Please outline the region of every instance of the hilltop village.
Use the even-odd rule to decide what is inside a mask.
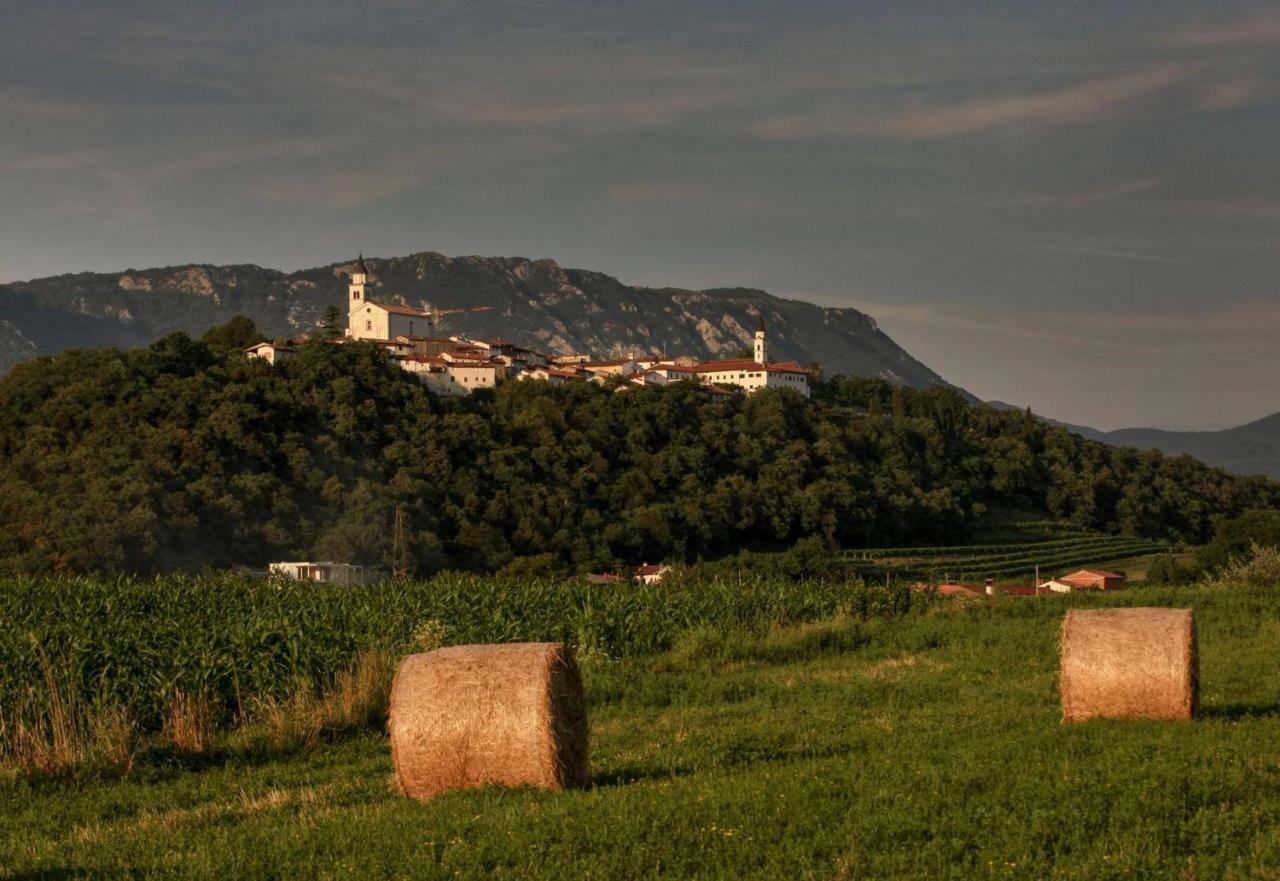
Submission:
[[[384,348],[394,363],[418,377],[431,391],[444,396],[464,396],[506,380],[546,382],[555,385],[580,381],[602,383],[619,380],[621,390],[631,386],[660,386],[684,380],[698,381],[712,394],[748,393],[764,388],[787,388],[809,398],[809,372],[795,362],[768,361],[767,333],[762,316],[757,318],[752,358],[703,361],[686,355],[673,358],[640,356],[602,361],[589,354],[545,355],[504,340],[432,335],[442,313],[369,299],[369,271],[361,255],[353,267],[348,287],[347,326],[341,341],[368,341]],[[267,341],[251,346],[246,353],[274,364],[291,358],[297,350],[291,345]]]

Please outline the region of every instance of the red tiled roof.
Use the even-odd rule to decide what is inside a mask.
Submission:
[[[807,373],[797,362],[777,362],[766,364],[747,359],[736,359],[732,360],[710,361],[686,368],[682,368],[694,373],[723,372],[757,372],[764,371],[782,373]]]
[[[431,314],[406,306],[398,304],[389,304],[369,301],[367,305],[379,307],[391,313],[417,317],[431,318]]]
[[[937,585],[936,589],[939,594],[944,596],[961,595],[978,596],[984,594],[984,589],[977,586],[954,583],[946,583]]]
[[[1124,580],[1125,576],[1121,574],[1098,569],[1082,569],[1062,577],[1060,580],[1083,577],[1119,578]]]

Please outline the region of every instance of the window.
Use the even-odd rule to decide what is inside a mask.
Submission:
[[[367,319],[366,324],[366,328],[367,332],[372,330],[372,321]]]
[[[361,292],[357,289],[352,292],[353,299],[357,300],[361,299]]]

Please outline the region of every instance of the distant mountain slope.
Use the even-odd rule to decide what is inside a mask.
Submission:
[[[1183,432],[1136,428],[1100,433],[1100,439],[1110,444],[1143,448],[1155,448],[1167,454],[1188,454],[1209,464],[1218,466],[1239,474],[1259,474],[1280,479],[1280,412],[1259,420],[1234,428],[1218,431]]]
[[[502,336],[551,354],[584,351],[606,356],[664,352],[710,358],[750,345],[757,309],[765,315],[773,358],[821,363],[827,373],[875,376],[921,388],[946,382],[881,332],[872,318],[854,309],[822,307],[750,289],[693,290],[633,287],[602,273],[562,268],[551,260],[495,257],[448,257],[434,253],[420,253],[401,258],[365,259],[372,273],[373,299],[443,309],[487,305],[492,311],[445,317],[438,333]],[[298,335],[317,327],[330,304],[344,309],[350,261],[288,274],[251,265],[218,266],[194,265],[112,273],[79,273],[0,286],[0,372],[32,354],[51,354],[72,346],[135,346],[174,330],[198,333],[237,314],[248,315],[269,335]]]
[[[1190,455],[1203,462],[1242,475],[1261,475],[1280,479],[1280,412],[1242,426],[1216,431],[1175,431],[1147,428],[1120,429],[1109,432],[1041,417],[1047,423],[1063,427],[1084,437],[1116,446],[1158,450],[1169,455]],[[1003,402],[993,401],[990,405],[1002,410],[1019,409]]]

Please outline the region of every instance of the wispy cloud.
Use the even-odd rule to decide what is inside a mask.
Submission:
[[[1167,35],[1159,42],[1166,46],[1176,48],[1228,47],[1268,46],[1280,44],[1280,12],[1269,11],[1250,17],[1232,20],[1198,24],[1181,29]]]
[[[1261,77],[1235,79],[1206,83],[1198,89],[1198,109],[1207,112],[1219,112],[1233,109],[1250,104],[1267,95],[1270,90],[1268,85]]]
[[[641,208],[679,205],[689,207],[712,207],[718,211],[729,211],[747,215],[769,208],[768,200],[738,191],[727,192],[714,187],[682,181],[654,180],[616,181],[605,188],[605,198],[610,205],[622,208]]]
[[[412,190],[422,184],[423,176],[417,169],[395,166],[371,170],[321,170],[272,178],[256,187],[254,193],[268,200],[294,205],[333,210],[349,209],[376,202],[394,195]]]
[[[0,88],[0,117],[8,118],[14,116],[55,117],[81,116],[87,113],[101,113],[104,109],[99,104],[38,93],[30,89],[15,88]]]
[[[1189,66],[1169,64],[1047,92],[982,97],[954,103],[911,107],[902,111],[876,115],[854,113],[780,116],[765,120],[755,125],[755,131],[763,137],[783,140],[825,135],[865,135],[904,140],[938,140],[1004,128],[1088,123],[1120,113],[1139,101],[1188,79],[1194,71]]]
[[[180,179],[225,169],[239,169],[252,165],[319,156],[334,152],[340,146],[331,140],[312,139],[282,139],[215,147],[192,153],[184,153],[179,157],[160,163],[147,171],[146,178],[151,181]]]
[[[942,330],[960,330],[1030,341],[1057,343],[1076,347],[1109,349],[1122,348],[1121,344],[1107,341],[1094,336],[1082,336],[987,318],[971,318],[932,303],[905,304],[854,300],[851,305],[879,320],[887,320],[894,323],[907,324]]]
[[[1148,193],[1158,188],[1161,183],[1156,179],[1137,179],[1109,185],[1072,192],[1053,193],[1045,192],[1023,192],[1008,197],[988,199],[982,202],[982,207],[994,209],[1019,208],[1077,208],[1113,202]]]
[[[1063,242],[1021,242],[1023,246],[1039,250],[1078,254],[1084,256],[1165,264],[1194,265],[1197,261],[1189,259],[1160,254]]]
[[[1252,216],[1269,220],[1280,218],[1280,198],[1261,196],[1240,196],[1204,203],[1204,207],[1215,213],[1231,215]]]

